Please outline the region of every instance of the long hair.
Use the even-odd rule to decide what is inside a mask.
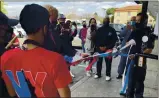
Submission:
[[[97,23],[95,18],[91,18],[89,21],[89,28],[91,25],[91,21],[94,20],[95,20],[96,25]]]
[[[95,24],[97,24],[96,19],[95,18],[91,18],[89,22],[89,26],[91,31],[90,30],[91,40],[94,44],[96,35],[97,26],[95,25],[91,25],[91,21],[94,20],[95,20]]]
[[[77,26],[76,22],[72,22],[72,26],[73,24],[76,28]]]

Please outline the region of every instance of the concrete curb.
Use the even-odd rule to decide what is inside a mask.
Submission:
[[[69,89],[71,89],[71,93],[72,92],[82,84],[87,81],[90,77],[85,76],[85,77],[78,82]]]

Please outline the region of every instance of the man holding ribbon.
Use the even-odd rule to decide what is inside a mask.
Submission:
[[[99,53],[104,53],[112,50],[115,45],[115,44],[117,40],[117,35],[115,29],[109,26],[110,21],[109,17],[105,17],[107,18],[104,18],[103,22],[103,26],[98,29],[96,35],[96,42],[95,40],[96,51]],[[111,71],[112,57],[108,57],[104,58],[106,62],[106,81],[110,81],[111,79]],[[99,57],[99,59],[97,63],[97,74],[93,77],[96,78],[100,78],[101,76],[102,65],[103,57]]]
[[[123,39],[121,47],[122,47],[127,44],[125,43],[127,42],[129,37],[130,37],[131,33],[135,28],[136,17],[134,15],[131,19],[131,20],[123,30],[121,31],[120,36],[124,38]],[[126,63],[127,57],[121,56],[120,62],[118,68],[118,76],[115,78],[120,79],[121,79],[124,72],[125,67],[127,64],[126,65],[127,61]],[[127,48],[122,51],[123,54],[127,54],[130,48],[130,47]]]
[[[142,54],[150,54],[152,51],[154,47],[155,37],[150,30],[148,30],[149,28],[147,27],[148,15],[143,13],[138,13],[136,19],[136,28],[131,34],[129,39],[132,39],[136,41],[136,45],[132,47],[131,52],[129,53],[133,54],[137,53]],[[129,79],[127,93],[127,98],[134,98],[134,94],[135,96],[135,98],[143,98],[144,90],[144,83],[146,75],[147,64],[145,63],[147,62],[146,57],[140,56],[136,56],[135,58],[132,54],[130,57],[132,59],[134,59],[134,65],[132,66],[130,66]]]

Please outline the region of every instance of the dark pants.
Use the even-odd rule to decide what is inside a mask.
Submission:
[[[82,47],[83,53],[85,53],[85,49],[84,44],[86,43],[82,42]]]
[[[127,94],[128,98],[134,98],[134,94],[136,98],[143,98],[144,88],[144,82],[146,74],[146,68],[135,66],[136,67],[132,66],[130,70],[129,76],[129,80],[128,85]]]
[[[109,58],[104,58],[106,63],[106,76],[111,76],[111,69],[112,61],[112,57],[111,59]],[[97,65],[97,75],[100,76],[101,76],[102,66],[103,58],[101,56],[98,60]]]

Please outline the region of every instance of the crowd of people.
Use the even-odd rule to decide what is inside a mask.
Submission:
[[[66,21],[66,17],[62,14],[59,14],[57,9],[51,5],[47,5],[43,6],[36,4],[28,4],[21,10],[19,21],[9,24],[10,19],[1,12],[0,13],[0,53],[1,59],[0,66],[1,76],[0,81],[2,86],[0,87],[2,94],[1,96],[22,97],[71,97],[71,93],[69,88],[69,84],[71,83],[74,76],[71,72],[69,64],[70,62],[66,61],[64,57],[73,57],[77,55],[84,57],[92,55],[97,52],[102,53],[112,51],[118,39],[115,29],[109,26],[110,21],[109,17],[104,17],[102,27],[97,27],[97,23],[95,18],[91,18],[89,22],[88,27],[86,21],[82,21],[83,28],[80,30],[79,35],[81,41],[83,53],[79,53],[76,49],[72,47],[72,42],[74,38],[77,34],[77,26],[75,22],[71,22],[70,20]],[[147,22],[148,16],[140,12],[136,17],[132,17],[130,22],[127,24],[120,34],[120,36],[124,37],[121,47],[125,46],[129,40],[134,39],[137,44],[131,48],[129,47],[122,51],[123,53],[128,54],[129,51],[131,55],[132,54],[139,53],[143,53],[150,54],[154,46],[155,37],[148,31],[146,26]],[[128,85],[127,94],[126,94],[128,98],[134,98],[134,94],[138,98],[142,98],[144,90],[144,82],[146,74],[146,57],[136,57],[132,55],[128,57],[121,57],[121,59],[118,68],[118,72],[117,79],[121,79],[123,75],[125,67],[127,68],[127,66],[131,59],[135,59],[135,64],[131,67],[131,71],[129,75],[129,81]],[[11,26],[15,26],[19,22],[25,31],[27,35],[27,39],[23,43],[22,47],[18,48],[10,49],[5,49],[6,44],[7,45],[11,38],[5,35]],[[105,75],[106,77],[106,81],[111,81],[111,69],[113,56],[108,57],[104,57],[106,64],[106,71]],[[102,65],[103,57],[99,57],[97,62],[96,69],[96,73],[94,77],[96,80],[102,76],[101,69],[102,71]],[[143,43],[142,40],[143,36],[148,36],[148,42]],[[92,69],[86,72],[86,76],[92,76]],[[88,61],[84,62],[88,65],[92,62],[93,58]],[[23,75],[28,82],[25,82],[22,77]],[[142,59],[142,66],[138,63]],[[31,87],[25,86],[31,84]]]

